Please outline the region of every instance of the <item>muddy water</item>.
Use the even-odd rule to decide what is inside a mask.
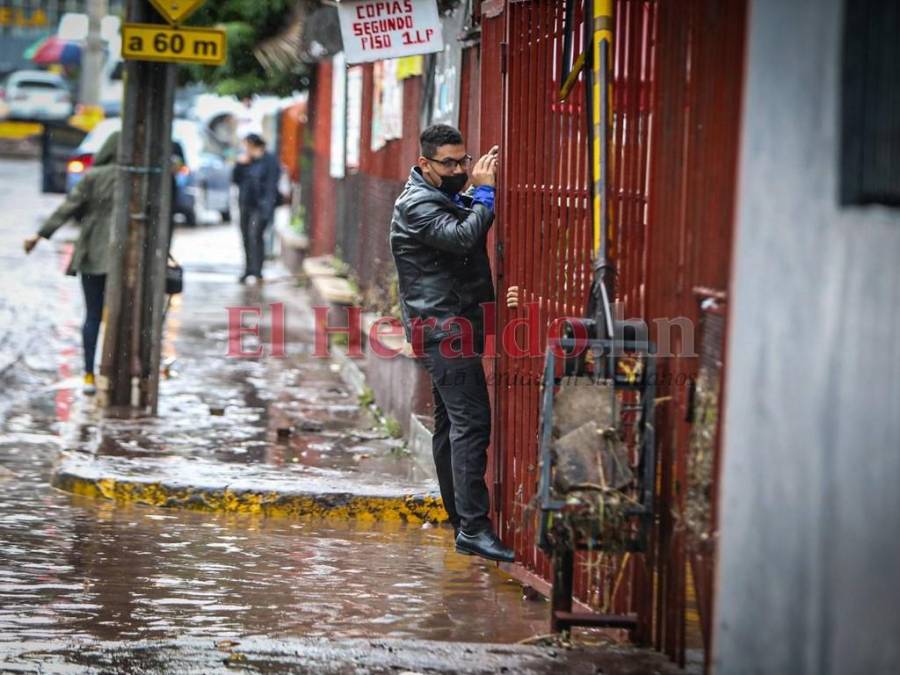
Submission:
[[[359,420],[341,391],[310,402],[306,389],[315,379],[292,382],[287,370],[281,401],[247,400],[245,385],[213,392],[175,391],[165,405],[201,406],[224,401],[225,416],[210,416],[206,408],[191,429],[160,428],[159,443],[136,448],[125,427],[104,443],[77,393],[80,303],[76,284],[59,273],[53,248],[43,247],[34,262],[9,261],[18,289],[4,289],[4,306],[13,308],[20,320],[5,327],[4,344],[25,345],[0,372],[0,650],[17,642],[76,638],[89,641],[195,637],[405,637],[471,641],[513,642],[546,630],[547,604],[524,600],[519,586],[505,580],[491,565],[454,553],[447,529],[399,526],[328,526],[246,516],[208,514],[90,501],[56,491],[47,486],[52,466],[60,450],[75,443],[94,444],[98,453],[177,456],[191,444],[197,454],[228,463],[262,457],[269,466],[301,462],[314,467],[339,448],[357,472],[395,475],[390,441],[331,436],[331,431],[359,426]],[[215,434],[242,428],[232,423],[237,417],[270,416],[272,402],[319,421],[337,420],[337,424],[273,447],[271,423],[220,450],[220,444],[202,445],[203,425]],[[35,215],[24,200],[14,221],[21,225],[0,234],[0,242],[8,251],[31,227]],[[221,312],[222,302],[211,285],[205,303],[210,313]],[[235,382],[249,382],[262,372],[248,361]],[[184,372],[203,356],[182,350],[178,355]],[[41,302],[14,302],[27,289],[41,288]],[[192,337],[186,327],[181,346]],[[196,339],[216,337],[206,332]]]
[[[397,526],[335,527],[245,516],[229,516],[93,502],[48,489],[46,476],[59,444],[41,431],[44,421],[34,401],[29,411],[13,410],[0,437],[0,455],[4,469],[0,491],[0,642],[71,637],[106,640],[211,636],[225,638],[250,636],[283,637],[308,636],[345,637],[382,636],[482,641],[515,641],[543,630],[547,605],[523,600],[519,586],[505,581],[491,566],[453,553],[446,529]]]

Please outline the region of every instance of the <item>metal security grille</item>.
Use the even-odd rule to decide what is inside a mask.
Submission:
[[[369,310],[384,314],[390,312],[397,301],[394,264],[389,245],[389,231],[394,202],[402,190],[404,182],[358,173],[335,182],[337,246],[334,253],[349,266],[349,274],[358,285],[363,305]]]
[[[659,519],[653,559],[653,637],[656,647],[683,661],[686,649],[709,648],[696,624],[708,626],[712,608],[711,590],[715,557],[694,558],[691,569],[685,523],[686,495],[694,488],[688,467],[701,343],[701,301],[706,298],[726,299],[731,267],[737,157],[743,77],[743,53],[746,0],[693,0],[678,2],[660,1],[658,6],[649,201],[646,274],[644,278],[645,316],[651,321],[651,339],[672,355],[659,360],[656,426],[659,445]],[[687,599],[697,597],[697,615],[686,612]],[[715,494],[719,479],[715,468],[708,488]],[[712,446],[714,468],[718,465],[718,439]],[[727,378],[727,363],[719,374]],[[711,522],[715,538],[715,512]]]
[[[538,312],[533,345],[527,356],[515,357],[503,348],[495,366],[495,395],[497,415],[495,426],[495,466],[499,466],[501,528],[505,541],[515,547],[518,559],[526,569],[546,578],[550,572],[547,559],[535,547],[533,500],[538,468],[537,447],[540,383],[549,325],[560,316],[583,316],[591,281],[592,224],[585,93],[583,76],[563,102],[559,100],[565,54],[565,2],[509,3],[506,13],[505,99],[506,117],[501,181],[503,188],[498,238],[502,243],[497,255],[500,296],[512,285],[520,288],[520,307],[510,312],[501,301],[498,313],[500,327]],[[643,275],[643,233],[646,226],[646,203],[651,55],[655,3],[623,0],[616,4],[614,129],[610,140],[614,158],[611,174],[615,254],[627,258],[628,272],[638,278]],[[630,613],[636,610],[629,557],[582,553],[576,561],[575,596],[602,612]],[[584,51],[585,38],[581,7],[577,7],[570,36],[575,57]],[[524,347],[524,328],[517,337]]]
[[[636,637],[683,661],[686,647],[705,648],[710,611],[714,556],[708,555],[688,573],[690,556],[683,529],[692,410],[692,384],[699,367],[694,336],[700,316],[698,295],[723,297],[729,281],[743,60],[746,0],[616,0],[614,10],[612,118],[608,196],[610,207],[610,250],[616,271],[615,297],[624,307],[624,319],[644,318],[653,341],[673,355],[659,359],[655,424],[658,446],[657,516],[648,553],[627,555],[581,554],[576,562],[575,596],[597,611],[637,615]],[[515,548],[520,565],[513,572],[549,581],[551,567],[535,546],[533,501],[538,470],[537,447],[540,381],[549,324],[559,316],[583,316],[591,277],[592,232],[584,81],[580,79],[565,101],[559,101],[564,51],[564,2],[495,0],[481,5],[484,19],[483,78],[501,72],[502,111],[495,122],[491,87],[482,87],[482,130],[502,130],[501,192],[497,229],[498,329],[539,311],[534,343],[539,349],[516,357],[504,349],[491,361],[495,418],[492,464],[499,524],[504,540]],[[581,2],[574,14],[573,56],[585,51]],[[521,289],[518,309],[508,310],[502,300],[511,285]],[[718,478],[714,470],[709,488],[714,494]],[[524,346],[524,328],[518,328],[520,346]],[[687,602],[696,596],[697,612]],[[717,436],[711,450],[718,455]]]

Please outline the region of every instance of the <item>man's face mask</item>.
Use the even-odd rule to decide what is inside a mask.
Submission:
[[[460,174],[442,175],[439,189],[446,194],[451,197],[461,191],[465,186],[468,181],[468,173],[458,173]]]

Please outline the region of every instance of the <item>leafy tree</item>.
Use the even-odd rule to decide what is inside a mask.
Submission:
[[[317,3],[294,0],[211,0],[203,5],[191,18],[188,23],[197,26],[216,26],[224,29],[227,35],[228,51],[226,64],[216,67],[189,65],[180,69],[181,84],[193,82],[205,83],[220,94],[242,97],[257,94],[270,94],[284,96],[308,87],[308,66],[298,60],[291,37],[297,32],[296,26],[305,6]],[[269,61],[267,68],[257,59],[257,50],[277,49],[284,58]]]

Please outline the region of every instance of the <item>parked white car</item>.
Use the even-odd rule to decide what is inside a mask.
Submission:
[[[36,70],[25,70],[11,73],[1,91],[7,107],[9,119],[45,121],[64,120],[72,114],[73,108],[71,93],[65,80],[58,74]]]

